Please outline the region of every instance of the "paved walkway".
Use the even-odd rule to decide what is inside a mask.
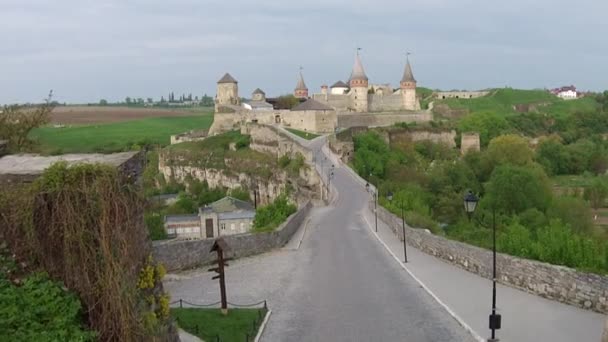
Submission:
[[[498,284],[497,290],[497,306],[502,317],[502,329],[496,332],[501,341],[526,342],[546,341],[557,342],[588,341],[592,342],[600,341],[603,327],[606,317],[603,315],[539,297],[516,289]],[[481,338],[489,338],[488,319],[491,307],[491,281],[459,268],[418,250],[408,245],[408,262],[405,267],[428,288]],[[403,244],[384,222],[379,219],[377,236],[399,260],[403,261]],[[369,209],[363,209],[360,214],[364,217],[371,231],[375,230],[375,216]]]

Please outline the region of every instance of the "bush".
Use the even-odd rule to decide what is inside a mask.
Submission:
[[[62,284],[50,280],[45,273],[36,273],[25,278],[22,285],[16,286],[0,274],[0,282],[0,330],[5,338],[15,341],[95,341],[97,334],[86,330],[83,323],[82,308],[79,299],[73,294],[65,291]]]
[[[502,166],[497,167],[492,174],[490,181],[486,187],[486,192],[487,198],[482,203],[487,203],[488,207],[510,214],[519,213],[530,208],[534,208],[544,211],[549,205],[552,195],[551,189],[547,177],[540,167],[515,166],[507,164]]]
[[[146,225],[148,229],[151,240],[160,240],[167,239],[167,234],[164,228],[164,224],[162,216],[155,213],[147,213],[144,217]]]
[[[555,197],[552,202],[547,212],[548,217],[555,219],[559,219],[575,231],[581,233],[590,233],[593,227],[590,208],[584,200],[573,197]]]
[[[289,216],[297,211],[297,207],[289,202],[285,194],[280,194],[273,202],[266,206],[257,209],[253,224],[254,231],[260,232],[273,230],[286,220]]]

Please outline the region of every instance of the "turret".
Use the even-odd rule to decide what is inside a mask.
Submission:
[[[403,108],[407,110],[419,110],[420,106],[417,100],[416,95],[416,85],[417,83],[414,77],[409,60],[409,58],[407,58],[405,69],[400,83],[402,98]]]
[[[259,88],[257,88],[253,91],[252,96],[252,100],[255,101],[265,101],[265,93]]]
[[[356,112],[368,112],[368,78],[366,75],[359,56],[358,51],[355,57],[355,61],[349,82],[351,90],[350,92],[353,105]]]
[[[215,111],[218,112],[218,107],[224,105],[240,105],[240,99],[238,93],[238,82],[227,72],[217,83],[217,93],[215,99]]]
[[[294,90],[294,96],[298,98],[308,98],[308,89],[305,84],[301,70],[300,71],[299,76],[296,87]]]
[[[324,85],[321,85],[321,94],[326,95],[328,94],[328,86],[326,84],[322,84]]]

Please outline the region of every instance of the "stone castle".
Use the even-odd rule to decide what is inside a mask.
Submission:
[[[359,54],[357,54],[348,84],[341,81],[336,82],[328,89],[327,85],[321,86],[321,93],[312,95],[313,99],[330,106],[338,111],[345,112],[361,112],[410,111],[420,110],[420,106],[419,101],[416,96],[416,80],[413,75],[411,65],[408,58],[400,83],[400,88],[395,90],[388,84],[377,85],[369,84],[369,80],[364,70]]]
[[[394,89],[388,84],[377,85],[369,84],[369,80],[364,70],[359,54],[357,52],[354,64],[348,84],[341,81],[337,82],[330,87],[323,85],[320,93],[310,96],[301,71],[297,80],[293,95],[302,102],[291,109],[277,109],[271,104],[272,100],[267,98],[264,92],[258,88],[254,90],[251,96],[251,100],[241,102],[238,89],[238,82],[227,72],[217,83],[217,92],[215,100],[215,119],[209,133],[214,134],[237,128],[242,124],[251,122],[255,123],[279,125],[309,132],[324,133],[330,133],[335,131],[338,125],[338,116],[353,115],[363,113],[400,113],[406,115],[421,109],[416,93],[416,83],[409,60],[407,60],[400,83],[400,88]]]

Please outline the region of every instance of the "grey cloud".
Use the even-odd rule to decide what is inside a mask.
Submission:
[[[529,88],[573,83],[584,89],[608,89],[603,76],[608,70],[603,61],[608,51],[602,40],[608,32],[608,25],[602,16],[608,9],[608,3],[586,0],[575,2],[540,0],[535,1],[427,0],[400,1],[378,0],[332,0],[297,2],[278,0],[240,0],[226,1],[94,0],[29,1],[3,0],[0,6],[0,103],[39,100],[53,87],[60,101],[96,101],[100,98],[122,99],[126,96],[158,97],[170,91],[214,94],[216,79],[228,70],[238,79],[243,95],[259,86],[271,95],[290,92],[294,86],[299,65],[305,66],[304,74],[309,87],[316,90],[322,84],[349,77],[355,46],[363,47],[362,58],[372,82],[396,84],[403,67],[405,51],[413,51],[414,72],[421,85],[433,88],[480,88],[509,85]]]

